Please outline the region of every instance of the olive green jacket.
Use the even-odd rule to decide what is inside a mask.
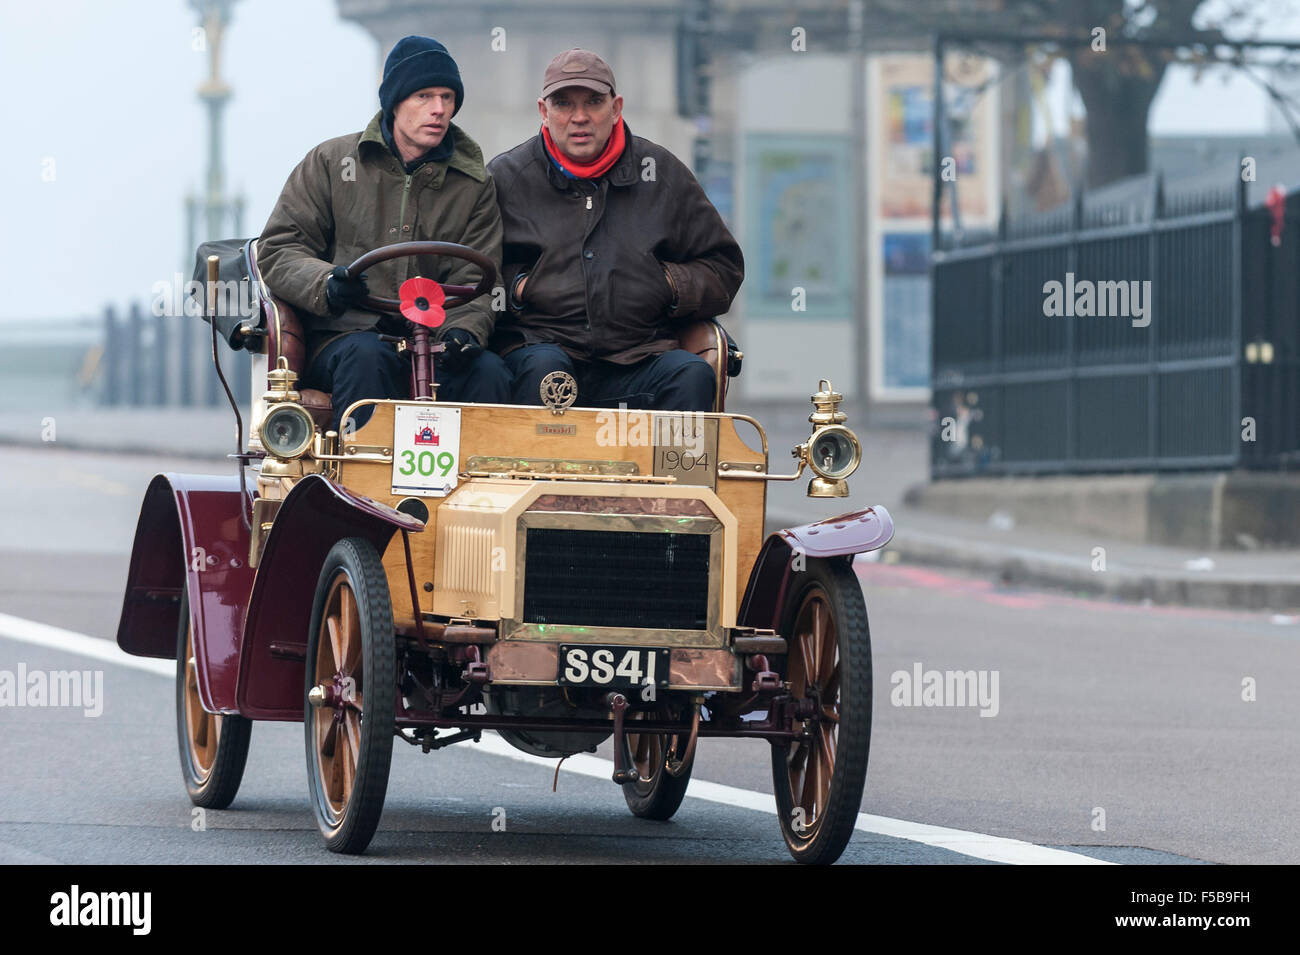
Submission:
[[[354,309],[331,316],[326,303],[326,281],[334,265],[350,263],[367,251],[401,241],[428,240],[455,242],[484,253],[492,262],[500,262],[502,230],[494,183],[486,170],[480,146],[456,125],[454,152],[446,162],[429,161],[409,176],[383,140],[378,112],[364,131],[330,139],[311,150],[290,175],[259,240],[257,264],[271,292],[302,311],[309,335],[318,342],[331,334],[375,327],[379,315]],[[417,275],[452,284],[476,285],[480,277],[478,268],[462,259],[420,256],[394,259],[372,267],[365,275],[371,295],[397,299],[400,283]],[[486,346],[495,323],[491,294],[449,311],[439,335],[453,327],[465,328]]]

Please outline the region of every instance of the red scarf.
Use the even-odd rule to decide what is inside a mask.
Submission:
[[[606,173],[614,164],[623,152],[626,142],[624,122],[621,118],[613,130],[602,153],[589,163],[579,163],[566,157],[556,146],[547,128],[542,126],[543,138],[549,154],[557,164],[576,178],[585,179],[596,178]]]

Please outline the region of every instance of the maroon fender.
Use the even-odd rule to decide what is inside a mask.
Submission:
[[[181,588],[188,587],[199,697],[205,708],[214,712],[234,712],[234,689],[247,596],[253,583],[253,572],[247,565],[249,534],[239,510],[250,506],[251,485],[241,493],[236,475],[167,474],[156,475],[146,491],[136,530],[117,637],[120,648],[135,655],[175,659]]]
[[[789,587],[796,556],[823,558],[852,555],[881,548],[891,540],[894,532],[893,521],[886,508],[878,505],[813,523],[778,531],[768,536],[754,564],[738,615],[738,623],[742,626],[779,630],[781,614]]]
[[[396,530],[421,531],[425,525],[419,520],[376,501],[351,492],[319,475],[310,475],[297,482],[277,512],[262,553],[250,596],[239,665],[236,695],[238,713],[253,719],[302,721],[304,710],[304,664],[311,614],[318,578],[331,547],[345,537],[361,537],[370,541],[381,556]]]

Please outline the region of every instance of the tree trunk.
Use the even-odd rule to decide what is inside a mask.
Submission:
[[[1124,177],[1147,172],[1149,165],[1149,141],[1147,130],[1149,110],[1164,73],[1164,64],[1134,63],[1134,56],[1121,64],[1113,54],[1097,55],[1084,51],[1074,57],[1074,84],[1086,106],[1086,129],[1088,149],[1087,186],[1095,188]]]

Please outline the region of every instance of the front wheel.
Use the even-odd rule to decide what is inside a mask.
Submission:
[[[622,788],[629,810],[638,817],[664,821],[672,817],[683,803],[693,767],[694,753],[688,761],[682,761],[689,738],[686,734],[670,736],[633,733],[630,724],[625,736],[624,764],[636,769],[639,780],[623,784]],[[655,711],[640,711],[630,714],[629,724],[643,718],[670,719],[677,715],[665,707]],[[674,763],[671,771],[668,765],[670,758]]]
[[[795,713],[794,728],[801,736],[793,742],[773,744],[772,755],[774,790],[783,835],[791,855],[800,863],[829,864],[838,859],[853,833],[865,784],[871,728],[872,682],[870,639],[864,598],[851,562],[840,559],[808,559],[806,569],[794,575],[790,602],[786,608],[781,631],[789,641],[786,674]]]
[[[319,828],[329,850],[352,854],[363,852],[375,833],[383,809],[391,760],[396,700],[396,663],[391,603],[386,574],[374,546],[362,537],[340,540],[330,551],[318,579],[308,640],[305,694],[305,741],[310,794]]]
[[[193,804],[204,809],[226,809],[234,799],[242,780],[250,745],[252,721],[240,716],[211,713],[204,709],[198,691],[197,666],[189,608],[188,587],[182,589],[178,621],[176,695],[176,721],[181,769],[187,791]]]

